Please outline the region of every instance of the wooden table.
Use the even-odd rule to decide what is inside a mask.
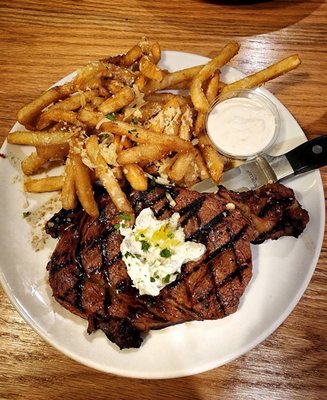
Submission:
[[[298,52],[304,62],[299,69],[266,85],[288,108],[298,121],[309,138],[326,133],[326,72],[327,68],[326,49],[326,5],[324,0],[279,0],[262,2],[193,0],[148,1],[144,0],[106,1],[73,1],[3,0],[0,5],[0,124],[1,143],[16,119],[17,110],[59,79],[89,61],[128,50],[143,34],[160,42],[163,49],[192,52],[211,57],[230,39],[239,40],[243,49],[231,64],[247,73],[263,67],[287,55]],[[326,399],[326,336],[327,332],[326,295],[327,240],[326,236],[319,261],[311,282],[299,304],[279,329],[261,344],[247,354],[225,366],[191,377],[160,381],[128,379],[98,372],[69,359],[44,342],[22,319],[1,290],[0,319],[0,399],[7,399],[225,399]],[[321,170],[325,189],[327,189],[327,168]]]

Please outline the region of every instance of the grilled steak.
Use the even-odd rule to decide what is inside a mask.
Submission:
[[[176,280],[161,290],[158,296],[139,295],[138,290],[133,287],[120,253],[121,235],[114,225],[119,222],[118,212],[107,194],[99,188],[96,198],[100,212],[99,218],[94,220],[79,207],[72,211],[62,210],[49,220],[46,226],[47,231],[51,236],[60,238],[47,267],[49,271],[49,282],[56,300],[70,311],[88,320],[88,333],[100,328],[109,339],[121,348],[140,347],[143,334],[152,329],[160,329],[171,325],[193,320],[219,319],[236,311],[240,298],[251,278],[252,268],[250,242],[259,243],[269,238],[275,239],[284,235],[299,236],[308,221],[308,215],[295,199],[293,191],[279,184],[272,184],[255,191],[238,194],[221,187],[218,194],[200,193],[181,188],[156,187],[144,192],[131,192],[130,197],[136,216],[144,208],[151,207],[158,219],[168,218],[174,212],[179,212],[181,225],[187,239],[203,243],[208,249],[199,261],[184,263],[181,273]]]

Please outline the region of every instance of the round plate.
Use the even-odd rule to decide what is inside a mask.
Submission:
[[[324,199],[321,179],[318,170],[289,180],[285,183],[294,189],[297,198],[310,215],[310,221],[305,231],[299,239],[287,237],[252,247],[253,255],[253,277],[244,294],[237,312],[221,320],[186,323],[157,331],[151,331],[140,349],[130,349],[121,351],[100,332],[90,335],[86,334],[87,322],[70,313],[55,302],[47,282],[46,264],[57,241],[49,238],[40,252],[34,252],[30,238],[31,228],[27,220],[23,218],[23,211],[38,209],[51,195],[28,195],[29,206],[25,210],[26,197],[22,190],[20,176],[20,160],[32,150],[26,147],[5,144],[0,151],[8,156],[1,160],[0,183],[2,190],[0,195],[1,243],[0,261],[1,269],[0,278],[7,295],[24,319],[49,343],[72,359],[99,370],[123,376],[143,378],[170,378],[196,374],[222,365],[242,355],[264,340],[283,322],[298,302],[307,286],[315,268],[322,244],[324,225]],[[267,91],[262,91],[275,103],[281,116],[281,131],[272,153],[283,153],[305,140],[304,133],[293,117],[281,103]],[[169,51],[163,52],[162,67],[175,70],[207,62],[207,58],[191,54]],[[242,75],[239,71],[225,66],[221,78],[227,82],[239,79]],[[71,75],[61,80],[59,84],[71,79]],[[22,129],[17,123],[12,130]]]

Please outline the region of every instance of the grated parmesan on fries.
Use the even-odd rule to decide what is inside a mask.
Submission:
[[[187,187],[210,177],[218,184],[226,161],[213,147],[204,130],[204,124],[208,110],[219,94],[241,88],[252,88],[295,68],[301,63],[297,55],[291,56],[263,70],[231,84],[220,82],[220,68],[236,55],[240,46],[234,42],[228,43],[215,58],[206,64],[170,73],[158,66],[162,52],[158,42],[150,43],[145,37],[124,54],[103,59],[89,64],[79,70],[73,80],[59,87],[53,87],[25,106],[18,113],[17,120],[29,130],[9,133],[8,143],[35,146],[35,151],[22,162],[23,173],[29,177],[25,183],[25,190],[30,192],[61,191],[62,206],[68,209],[76,207],[76,195],[88,214],[96,217],[98,213],[92,189],[93,179],[99,179],[108,192],[119,211],[131,214],[134,221],[133,210],[124,192],[126,181],[136,190],[146,190],[148,185],[147,175],[155,176],[157,180]],[[66,169],[62,176],[34,179],[29,178],[42,171],[43,167],[51,165],[53,160],[61,160]],[[176,93],[176,89],[183,89],[183,94]]]

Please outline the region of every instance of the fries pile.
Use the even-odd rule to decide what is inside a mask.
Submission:
[[[147,39],[143,39],[125,54],[107,58],[87,65],[79,70],[73,80],[63,85],[51,88],[18,112],[17,118],[29,131],[17,131],[9,134],[7,143],[35,146],[35,150],[22,162],[22,170],[25,176],[24,189],[29,192],[61,191],[62,206],[66,209],[74,209],[78,199],[88,214],[95,218],[100,214],[93,193],[93,181],[100,180],[119,211],[129,215],[133,223],[133,210],[124,192],[127,183],[136,190],[147,190],[149,174],[163,178],[180,186],[191,186],[197,182],[210,177],[218,184],[226,162],[211,144],[204,130],[206,116],[217,96],[236,89],[253,88],[297,67],[300,63],[299,56],[293,55],[263,70],[231,84],[225,84],[220,79],[220,68],[239,52],[239,45],[234,42],[228,43],[215,58],[206,64],[174,72],[161,69],[158,65],[161,57],[160,45],[156,42],[150,44]],[[36,179],[30,178],[59,160],[65,165],[63,175]]]

